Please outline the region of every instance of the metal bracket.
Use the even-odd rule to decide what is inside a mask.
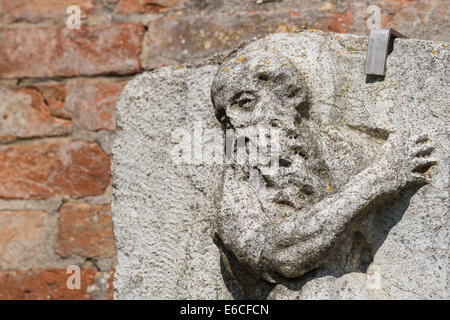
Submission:
[[[393,45],[393,40],[396,38],[405,38],[407,37],[393,29],[389,28],[384,28],[380,29],[372,29],[369,36],[368,45],[367,57],[366,58],[365,73],[368,75],[385,76],[385,70],[386,62],[388,54],[392,51]]]

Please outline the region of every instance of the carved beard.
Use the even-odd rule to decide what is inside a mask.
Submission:
[[[226,168],[223,178],[222,201],[214,221],[214,237],[222,247],[230,251],[249,273],[259,278],[264,274],[263,251],[267,249],[271,253],[272,248],[266,248],[269,242],[267,237],[271,237],[277,225],[290,216],[300,219],[309,219],[310,211],[306,209],[323,198],[327,181],[328,170],[325,164],[318,159],[322,159],[313,138],[317,138],[317,132],[313,137],[314,127],[312,131],[305,125],[297,125],[291,129],[280,129],[279,164],[278,172],[274,175],[269,176],[264,174],[264,165],[251,165],[248,161],[238,164],[234,162]],[[244,135],[247,128],[236,128],[236,136],[246,141],[246,147],[251,141],[251,136]],[[244,150],[243,154],[248,154],[249,149],[240,147],[236,150]]]
[[[326,189],[330,182],[330,177],[328,168],[321,158],[315,140],[316,136],[312,135],[312,131],[307,124],[301,124],[294,130],[280,130],[280,135],[279,140],[280,144],[279,165],[278,169],[275,174],[269,175],[265,174],[262,166],[248,166],[245,171],[249,178],[249,183],[254,186],[254,192],[256,192],[263,208],[268,212],[272,212],[273,216],[283,216],[290,215],[321,200],[327,194]]]

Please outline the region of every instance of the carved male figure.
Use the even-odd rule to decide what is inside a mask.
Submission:
[[[280,168],[275,175],[265,175],[260,165],[231,165],[225,170],[220,209],[217,213],[213,228],[213,236],[222,249],[232,253],[241,266],[252,276],[274,283],[278,277],[296,278],[325,264],[341,246],[351,228],[360,221],[367,209],[378,201],[391,197],[397,192],[411,186],[420,186],[429,182],[425,172],[435,162],[430,156],[433,148],[426,135],[414,138],[400,137],[393,134],[385,141],[378,155],[369,165],[350,177],[346,183],[333,192],[328,189],[333,182],[333,173],[322,158],[321,146],[316,140],[319,124],[309,118],[308,88],[301,74],[294,64],[282,55],[260,50],[235,54],[226,60],[218,72],[212,85],[211,94],[217,117],[225,127],[235,129],[237,137],[250,127],[280,128]]]

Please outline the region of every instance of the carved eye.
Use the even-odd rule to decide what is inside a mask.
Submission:
[[[296,96],[297,96],[300,91],[300,88],[298,87],[290,86],[288,90],[288,98],[292,98]]]
[[[253,106],[256,99],[255,95],[253,93],[244,91],[239,93],[233,97],[232,105],[238,105],[240,109],[241,108],[247,110],[251,110]]]
[[[258,79],[261,81],[268,81],[269,79],[269,75],[266,73],[261,73],[258,75]]]

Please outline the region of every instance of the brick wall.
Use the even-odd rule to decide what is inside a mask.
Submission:
[[[285,0],[258,4],[253,0],[0,0],[0,299],[111,299],[115,257],[110,211],[111,189],[110,156],[115,127],[114,118],[115,101],[126,83],[136,74],[163,66],[202,59],[215,52],[233,47],[243,40],[261,34],[273,32],[288,32],[303,28],[311,28],[346,33],[367,34],[367,5],[376,4],[381,10],[383,27],[394,27],[410,37],[450,41],[449,0],[422,0],[325,1]],[[74,3],[82,9],[82,27],[78,31],[65,28],[67,7]],[[68,265],[81,266],[81,290],[69,290],[66,285]]]

